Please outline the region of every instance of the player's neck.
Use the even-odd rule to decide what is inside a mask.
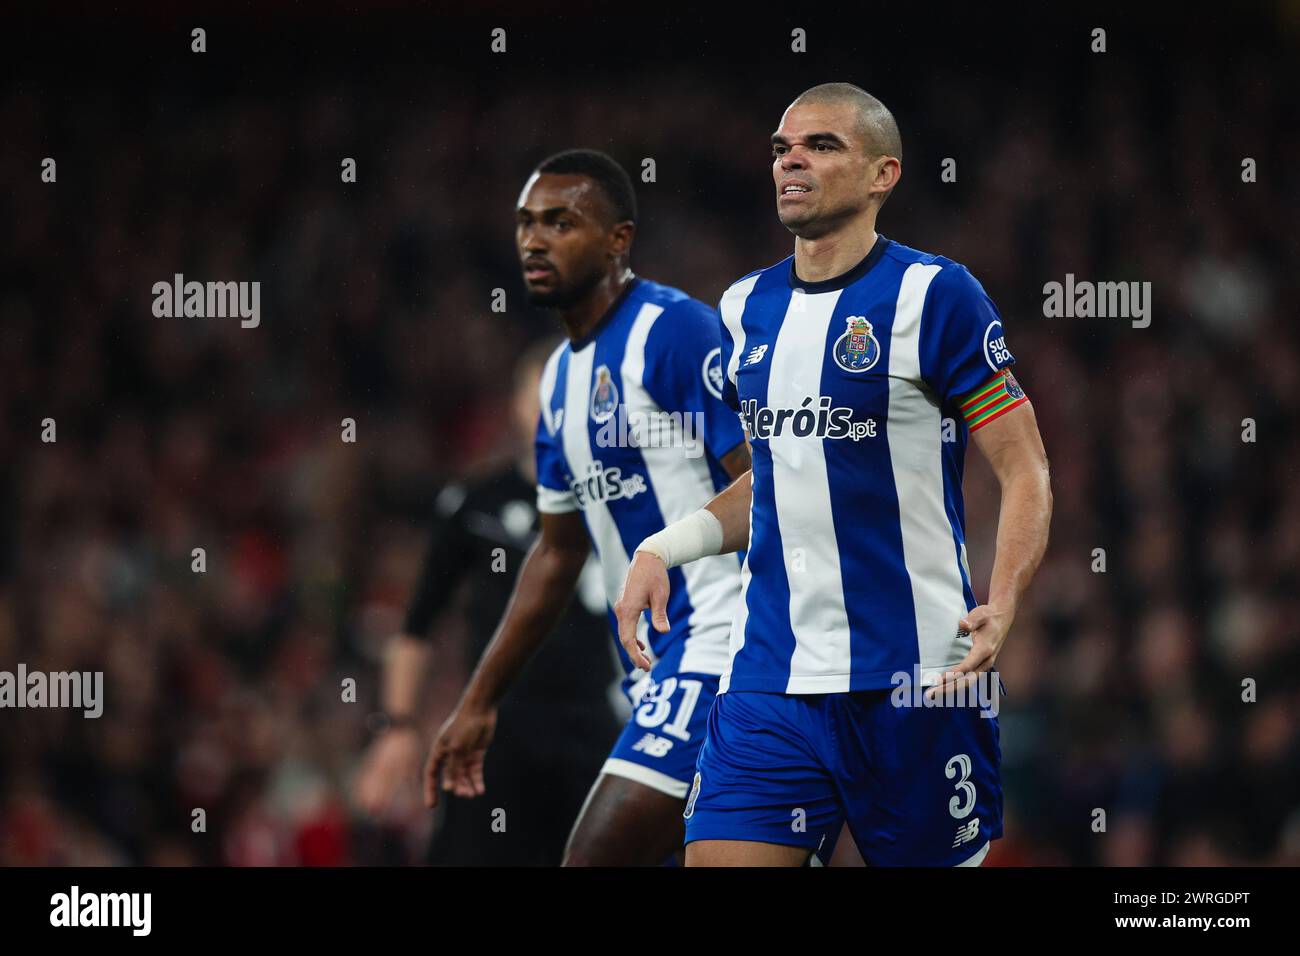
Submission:
[[[863,227],[859,226],[836,231],[814,239],[796,237],[794,269],[798,279],[809,283],[825,281],[844,274],[863,260],[871,251],[878,239],[873,222],[869,222]]]
[[[583,299],[556,310],[571,342],[582,341],[601,321],[635,277],[629,267],[624,266],[610,272]]]

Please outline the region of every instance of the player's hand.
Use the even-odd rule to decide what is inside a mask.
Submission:
[[[637,636],[637,624],[642,613],[648,606],[652,613],[651,621],[657,632],[667,633],[670,628],[666,612],[670,587],[666,568],[662,560],[654,554],[638,550],[634,556],[626,576],[621,594],[614,607],[620,642],[634,665],[648,672],[653,668],[645,647]]]
[[[970,634],[972,641],[971,649],[965,658],[952,668],[945,672],[940,683],[928,689],[925,694],[930,700],[959,687],[968,688],[976,682],[978,674],[991,670],[1005,641],[1014,618],[1014,610],[987,604],[978,606],[959,619],[958,626]]]
[[[485,793],[483,770],[485,755],[494,735],[497,713],[495,708],[468,707],[462,703],[445,722],[436,737],[425,765],[424,776],[424,791],[425,805],[431,809],[437,805],[439,787],[461,797],[475,797]]]
[[[413,808],[416,791],[412,785],[416,782],[421,764],[422,736],[415,728],[405,726],[388,729],[370,745],[361,770],[354,783],[353,796],[358,806],[370,816],[386,816],[394,807],[394,799],[405,787],[410,787],[406,802]]]

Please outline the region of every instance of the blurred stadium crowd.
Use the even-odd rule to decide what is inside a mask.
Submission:
[[[905,136],[904,180],[880,220],[885,236],[965,262],[999,305],[1052,461],[1056,507],[1050,550],[1000,660],[1007,834],[985,864],[1300,864],[1300,368],[1297,149],[1297,84],[1274,64],[1246,56],[1137,65],[1119,54],[1065,80],[1046,63],[998,72],[814,69],[775,76],[632,62],[595,81],[580,70],[477,82],[405,61],[360,80],[333,81],[326,71],[276,87],[250,83],[51,92],[32,82],[0,90],[0,408],[0,669],[104,670],[106,703],[100,720],[61,710],[0,710],[0,864],[333,864],[413,861],[430,822],[419,806],[378,827],[347,799],[375,705],[377,653],[400,623],[436,490],[500,453],[514,358],[552,324],[525,306],[512,246],[513,202],[530,168],[549,153],[579,144],[608,150],[634,173],[643,215],[632,267],[712,302],[735,277],[788,256],[792,241],[775,220],[766,142],[786,101],[827,78],[861,82],[894,108]],[[1152,282],[1153,322],[1142,330],[1121,319],[1043,317],[1043,284],[1070,273],[1081,279]],[[262,322],[153,317],[151,286],[180,272],[195,280],[261,280]],[[965,490],[977,594],[988,586],[997,511],[996,482],[972,451]],[[454,607],[441,622],[429,719],[450,707],[464,674]],[[40,158],[57,158],[57,184],[38,182]],[[340,183],[342,157],[358,159],[358,183]],[[940,181],[942,158],[956,158],[957,182]],[[344,679],[358,681],[358,703],[341,702]],[[496,287],[507,290],[506,314],[489,310]],[[1241,182],[1245,156],[1257,160],[1257,182]],[[655,159],[655,183],[640,182],[643,158]],[[340,440],[345,417],[357,421],[356,443]],[[57,442],[40,441],[45,418],[56,421]],[[192,833],[193,809],[206,810],[206,832]],[[190,570],[196,547],[206,549],[206,572]],[[1257,702],[1242,702],[1245,679],[1257,682]]]

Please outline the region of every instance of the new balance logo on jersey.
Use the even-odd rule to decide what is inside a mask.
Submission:
[[[747,355],[743,365],[747,366],[754,365],[761,361],[769,347],[767,343],[753,347]]]
[[[980,820],[976,817],[957,828],[952,846],[954,848],[958,847],[964,843],[970,842],[979,836]]]
[[[587,475],[583,478],[572,481],[570,486],[579,507],[584,509],[592,504],[613,500],[631,498],[647,489],[645,476],[635,473],[624,477],[618,467],[606,469],[598,459],[588,464]]]
[[[832,399],[828,396],[808,396],[797,408],[783,407],[759,407],[756,398],[741,401],[741,420],[751,440],[765,440],[788,433],[798,438],[811,437],[835,439],[849,438],[856,441],[877,435],[877,424],[874,418],[853,421],[853,409],[846,407],[832,407]]]

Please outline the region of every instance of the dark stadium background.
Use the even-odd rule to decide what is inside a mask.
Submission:
[[[571,145],[605,148],[634,173],[652,156],[658,182],[642,184],[634,270],[713,302],[732,280],[791,252],[773,211],[767,139],[789,99],[816,82],[848,79],[879,95],[900,118],[905,177],[881,217],[884,235],[965,262],[999,305],[1052,462],[1056,505],[1050,549],[1002,655],[1006,832],[986,864],[1300,864],[1300,399],[1299,4],[1146,13],[1118,6],[1086,14],[860,7],[841,17],[758,11],[703,22],[648,6],[576,5],[559,17],[522,4],[489,4],[475,20],[410,11],[392,4],[262,7],[239,18],[149,8],[6,24],[0,118],[0,668],[104,670],[107,705],[97,722],[59,710],[0,712],[0,864],[334,864],[414,861],[430,818],[413,807],[407,828],[379,830],[351,809],[348,793],[376,703],[377,654],[400,623],[433,494],[500,451],[514,358],[552,323],[525,306],[512,247],[512,203],[535,162]],[[262,323],[154,318],[151,285],[178,272],[199,280],[260,280]],[[1153,283],[1153,323],[1144,330],[1121,319],[1043,318],[1043,284],[1066,277]],[[971,453],[966,488],[976,592],[988,586],[997,501],[991,472]],[[429,716],[446,713],[463,678],[444,649]],[[208,53],[189,53],[191,27],[207,28]],[[208,833],[190,833],[190,808],[208,809]],[[507,29],[508,53],[489,53],[491,27]],[[790,53],[792,28],[807,28],[809,53]],[[340,183],[342,157],[357,158],[359,182]],[[58,184],[39,181],[44,156],[57,158]],[[1107,53],[1089,52],[1091,28],[1107,29]],[[190,572],[190,549],[207,548],[207,573]],[[339,702],[345,677],[358,679],[359,703]],[[356,418],[358,442],[340,442],[341,418]],[[507,289],[508,313],[489,311],[493,288]],[[957,183],[939,181],[944,157],[957,159]],[[1241,182],[1242,158],[1257,160],[1258,182]],[[440,635],[448,649],[459,640],[454,612]],[[1108,833],[1091,831],[1095,807],[1108,809]],[[1241,702],[1242,679],[1258,681],[1258,702]],[[40,442],[45,417],[57,420],[57,444]],[[1092,573],[1093,549],[1105,548],[1107,572]],[[1242,419],[1257,421],[1257,441],[1242,442]]]

